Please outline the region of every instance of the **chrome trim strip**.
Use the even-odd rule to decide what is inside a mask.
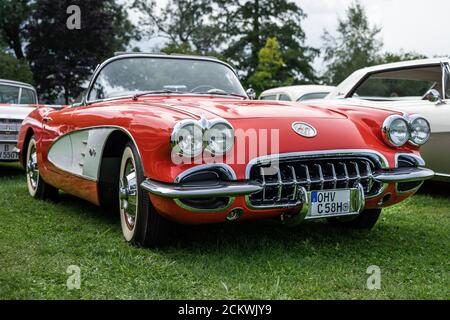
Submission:
[[[407,182],[427,180],[433,178],[435,175],[434,171],[425,168],[413,167],[406,167],[404,168],[397,168],[394,170],[386,171],[374,172],[373,176],[375,180],[382,182],[388,183],[397,182]]]
[[[258,192],[262,190],[262,186],[255,182],[239,181],[224,181],[214,184],[203,184],[185,183],[173,184],[155,181],[156,180],[147,179],[141,183],[141,187],[145,190],[155,195],[173,199],[215,197],[225,197],[246,195]]]

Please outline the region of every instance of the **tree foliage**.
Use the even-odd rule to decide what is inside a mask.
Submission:
[[[379,62],[380,64],[385,63],[391,63],[404,61],[421,59],[425,59],[428,57],[425,55],[414,52],[404,52],[396,53],[386,52],[380,57]]]
[[[275,37],[267,39],[265,46],[260,51],[258,57],[259,63],[254,74],[249,79],[249,84],[259,93],[267,89],[284,85],[292,84],[292,79],[284,79],[280,71],[282,70],[285,65],[283,60],[278,41]]]
[[[160,37],[164,38],[168,41],[162,51],[168,53],[194,53],[207,55],[212,53],[215,46],[221,33],[216,24],[213,23],[210,18],[213,12],[213,0],[170,0],[165,7],[158,11],[154,0],[135,0],[133,6],[141,12],[142,16],[140,20],[141,31],[149,37]]]
[[[238,1],[226,0],[215,0],[219,9],[216,18],[220,26],[220,30],[226,34],[228,40],[224,44],[223,56],[237,67],[241,73],[245,81],[255,72],[259,62],[259,52],[264,46],[267,37],[274,37],[278,40],[282,57],[285,64],[280,71],[280,76],[286,79],[293,78],[300,82],[307,82],[315,79],[312,63],[318,51],[305,45],[305,35],[300,23],[306,16],[303,11],[295,2],[288,0],[242,0]]]
[[[376,26],[370,26],[366,14],[362,5],[356,1],[351,4],[346,13],[346,18],[338,20],[337,36],[332,36],[327,30],[322,37],[325,43],[324,50],[324,59],[327,64],[327,71],[325,74],[326,81],[332,84],[337,85],[354,71],[361,68],[377,64],[379,60],[379,56],[383,41],[379,40],[380,28]]]
[[[31,11],[31,0],[0,0],[0,36],[7,45],[9,49],[13,51],[17,59],[24,59],[24,54],[23,50],[24,42],[24,32],[27,20],[28,21]]]
[[[139,9],[143,16],[141,24],[152,38],[158,36],[168,39],[166,46],[162,51],[170,53],[175,52],[214,55],[228,61],[236,67],[245,82],[254,74],[259,62],[259,52],[263,48],[267,37],[277,37],[279,44],[280,52],[285,63],[279,71],[279,76],[285,79],[295,79],[299,82],[307,82],[315,79],[312,62],[318,51],[304,45],[305,35],[301,26],[301,21],[306,17],[302,10],[294,1],[286,0],[172,0],[159,12],[154,1],[146,0],[135,0],[134,7]]]
[[[84,1],[78,0],[63,0],[59,1],[47,0],[36,0],[36,8],[31,17],[28,29],[29,43],[27,47],[27,57],[30,63],[39,92],[45,98],[51,101],[56,99],[59,93],[63,94],[65,103],[69,103],[69,97],[76,97],[83,91],[83,86],[97,64],[106,58],[111,57],[115,51],[123,51],[134,36],[132,25],[128,19],[127,12],[113,0]],[[78,5],[81,10],[81,29],[68,29],[66,23],[69,16],[66,11],[70,5]]]
[[[18,59],[11,55],[6,53],[0,52],[0,79],[14,80],[23,82],[33,84],[33,75],[28,64],[26,60],[22,59]]]

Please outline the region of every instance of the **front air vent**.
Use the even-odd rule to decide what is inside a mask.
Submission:
[[[186,175],[177,181],[186,184],[196,184],[200,183],[204,185],[210,184],[214,185],[221,181],[228,181],[233,180],[229,172],[221,167],[216,167],[212,166],[212,167],[193,172]],[[226,209],[231,203],[233,199],[229,197],[215,197],[211,198],[184,198],[175,200],[177,204],[191,211],[217,211]]]

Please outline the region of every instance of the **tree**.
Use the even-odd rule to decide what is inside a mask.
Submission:
[[[29,41],[26,51],[38,90],[43,97],[50,101],[54,101],[59,95],[63,95],[65,103],[70,103],[69,98],[78,96],[82,92],[88,78],[97,64],[106,58],[111,57],[115,51],[123,51],[131,39],[135,37],[131,23],[128,19],[127,12],[113,0],[84,1],[78,0],[37,0],[35,10],[32,15],[27,30]],[[78,5],[81,11],[81,29],[69,29],[66,24],[70,15],[66,12],[69,5]]]
[[[391,63],[404,61],[421,59],[425,59],[428,57],[425,55],[414,52],[408,52],[392,53],[388,52],[383,54],[380,58],[379,62],[380,64],[387,63]]]
[[[377,64],[379,60],[379,54],[383,43],[378,38],[381,29],[376,26],[370,26],[363,7],[360,3],[356,1],[351,4],[346,13],[346,19],[338,19],[337,36],[333,36],[326,30],[323,36],[324,44],[324,59],[327,64],[328,71],[325,74],[325,79],[332,84],[337,85],[353,72],[358,69]]]
[[[28,83],[33,84],[33,75],[27,62],[23,59],[20,60],[11,55],[6,53],[0,52],[0,79],[5,79],[19,81]]]
[[[143,16],[141,23],[150,37],[162,37],[167,39],[166,45],[161,51],[171,53],[176,52],[212,55],[228,61],[237,68],[245,83],[255,72],[258,65],[259,53],[263,47],[267,37],[277,37],[281,53],[285,63],[279,72],[281,78],[288,79],[292,78],[299,82],[307,82],[315,79],[312,63],[318,51],[304,45],[305,36],[300,24],[305,15],[299,6],[291,0],[172,0],[159,13],[153,0],[135,0],[134,7],[139,9]]]
[[[154,0],[135,0],[133,6],[139,10],[142,16],[140,20],[141,31],[150,38],[161,37],[166,39],[165,47],[161,51],[168,53],[194,53],[207,55],[212,53],[220,33],[216,26],[207,18],[211,16],[213,9],[212,0],[170,0],[165,7],[158,11]]]
[[[275,37],[267,39],[265,46],[260,51],[258,56],[259,58],[259,63],[254,74],[249,79],[249,84],[256,90],[258,94],[269,88],[290,84],[292,83],[292,79],[283,79],[280,72],[284,66],[282,55],[278,41]]]
[[[224,42],[222,54],[228,61],[237,66],[245,83],[253,73],[254,74],[258,65],[259,53],[264,44],[266,37],[277,37],[284,65],[280,70],[280,78],[287,79],[292,78],[299,82],[315,81],[315,77],[312,62],[319,51],[304,45],[305,35],[300,23],[306,16],[303,11],[295,2],[288,0],[215,0],[217,7],[214,19],[218,24],[220,29],[226,36],[227,41]]]
[[[24,32],[25,26],[31,12],[31,0],[0,0],[0,36],[7,45],[14,53],[17,59],[23,59],[24,57],[23,49],[24,43]]]

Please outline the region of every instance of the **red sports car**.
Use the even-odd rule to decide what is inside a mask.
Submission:
[[[337,224],[359,228],[371,228],[376,223],[382,208],[400,202],[416,192],[425,179],[433,178],[434,172],[425,168],[418,147],[427,141],[430,131],[428,122],[419,116],[403,114],[395,111],[361,107],[300,105],[294,102],[250,100],[232,68],[219,60],[203,57],[145,54],[121,54],[106,61],[97,68],[82,103],[60,109],[43,106],[32,112],[24,121],[19,136],[20,160],[26,169],[29,194],[37,199],[55,198],[59,189],[94,203],[120,215],[123,234],[127,242],[149,246],[161,244],[173,237],[172,228],[177,224],[200,224],[273,217],[278,217],[287,224],[295,224],[310,219],[326,218]]]

